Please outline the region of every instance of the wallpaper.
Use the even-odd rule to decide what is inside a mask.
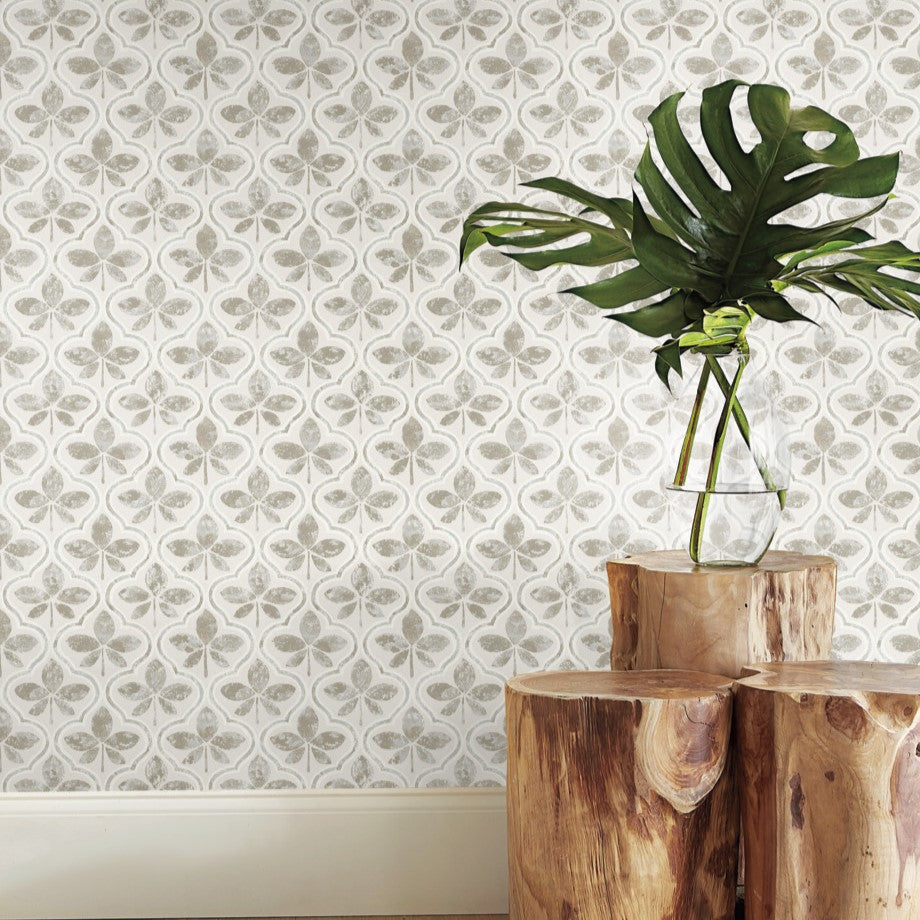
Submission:
[[[576,280],[564,270],[537,276],[490,252],[458,272],[456,245],[463,214],[488,198],[553,199],[517,186],[533,176],[562,175],[610,194],[627,194],[651,109],[663,95],[730,77],[777,81],[850,121],[866,152],[903,151],[896,199],[870,223],[877,233],[919,245],[917,181],[920,177],[920,8],[897,0],[723,2],[704,0],[4,0],[0,12],[0,781],[3,791],[492,785],[503,781],[502,680],[517,670],[605,666],[609,640],[605,558],[682,542],[680,515],[663,493],[677,430],[671,401],[652,375],[649,344],[559,290]],[[920,324],[844,301],[807,305],[821,325],[755,332],[772,392],[792,419],[795,481],[778,544],[836,556],[841,566],[838,655],[920,662]]]

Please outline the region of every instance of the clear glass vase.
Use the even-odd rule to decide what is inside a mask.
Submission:
[[[764,373],[745,346],[706,349],[685,355],[683,385],[675,415],[685,426],[676,447],[676,472],[670,489],[684,497],[680,504],[687,509],[689,535],[687,543],[691,558],[699,565],[720,566],[755,565],[769,548],[778,527],[789,482],[790,463],[787,445],[788,430],[784,424],[774,394],[767,392]]]

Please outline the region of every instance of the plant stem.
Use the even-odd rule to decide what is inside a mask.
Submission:
[[[714,491],[718,478],[718,474],[730,417],[736,402],[737,393],[747,361],[746,356],[739,357],[739,363],[717,424],[706,484],[707,491]]]
[[[743,439],[750,450],[765,487],[769,490],[782,494],[781,502],[784,502],[785,492],[777,488],[766,462],[752,448],[750,437],[750,424],[742,407],[736,399],[732,404],[732,414]],[[723,394],[727,400],[730,390],[730,384],[722,369],[713,356],[707,356],[706,360]]]
[[[691,453],[697,430],[700,416],[711,369],[707,359],[701,370],[695,399],[681,449],[678,466],[674,480],[674,485],[679,487],[685,484],[689,466]]]
[[[727,432],[729,419],[733,414],[737,393],[747,361],[747,356],[743,354],[739,356],[739,362],[717,424],[706,482],[706,490],[698,495],[692,524],[689,551],[694,562],[699,564],[702,538],[711,493],[715,488],[718,478],[719,469]],[[714,364],[721,371],[714,356],[707,356],[707,364],[711,369]]]

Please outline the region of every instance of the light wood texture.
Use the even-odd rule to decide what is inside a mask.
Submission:
[[[920,669],[916,666],[858,662],[757,664],[735,685],[738,756],[741,771],[746,867],[746,920],[920,920],[920,881],[917,864],[920,848]]]
[[[381,916],[348,917],[347,920],[508,920],[507,914],[497,915],[439,915],[421,916],[417,915]],[[210,920],[344,920],[343,916],[337,917],[288,917],[282,918],[278,917],[270,918],[261,917],[249,918],[210,918]],[[192,920],[209,920],[209,918],[192,918]]]
[[[737,793],[729,747],[732,700],[730,679],[688,672],[555,672],[511,678],[506,687],[510,916],[512,920],[654,920],[665,918],[728,920],[734,916],[738,826]]]
[[[682,668],[740,677],[744,666],[753,661],[826,659],[830,655],[836,595],[836,564],[828,557],[769,551],[757,567],[699,567],[682,550],[646,553],[607,563],[613,625],[611,665],[614,670]]]

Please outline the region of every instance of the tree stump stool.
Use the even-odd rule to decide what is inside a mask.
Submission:
[[[715,675],[678,671],[616,673],[567,671],[515,676],[506,685],[508,748],[508,811],[511,920],[729,920],[733,917],[739,820],[737,794],[730,745],[732,697],[730,680]]]
[[[917,864],[920,844],[920,668],[903,664],[841,662],[757,664],[736,685],[737,754],[742,776],[742,806],[746,861],[746,920],[920,920],[920,881]]]
[[[830,657],[836,598],[836,564],[831,558],[770,551],[756,567],[700,567],[684,551],[659,551],[607,562],[613,624],[612,669],[684,668],[738,677],[747,663],[759,661],[820,659]]]

